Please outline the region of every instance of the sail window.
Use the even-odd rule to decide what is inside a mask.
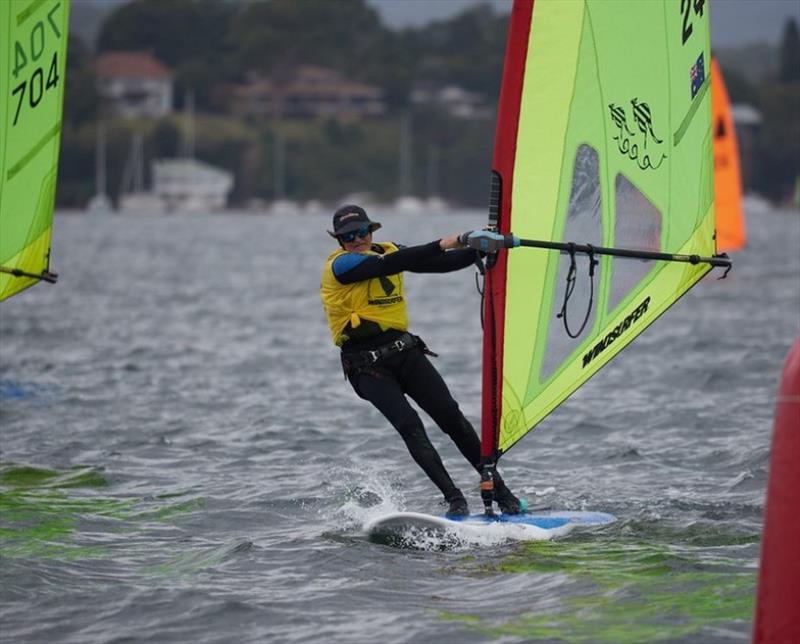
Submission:
[[[556,233],[552,239],[602,245],[602,207],[599,168],[599,157],[597,151],[589,145],[583,144],[576,149],[568,211],[561,234]],[[547,379],[585,338],[585,333],[593,327],[595,319],[595,305],[593,305],[583,333],[574,339],[568,336],[564,328],[563,320],[557,317],[563,305],[563,289],[570,266],[570,257],[562,253],[559,258],[558,271],[549,321],[547,343],[541,371],[541,381]],[[577,280],[568,307],[568,321],[571,329],[579,329],[585,317],[591,294],[588,257],[582,253],[575,256],[577,268]],[[599,265],[595,270],[594,283],[594,302],[598,302],[598,292],[602,276]]]
[[[617,174],[615,181],[615,204],[614,245],[618,247],[652,251],[661,251],[662,213],[635,185],[622,174]],[[652,261],[614,256],[611,260],[611,289],[606,310],[610,313],[623,301],[631,290],[644,279],[657,264]]]

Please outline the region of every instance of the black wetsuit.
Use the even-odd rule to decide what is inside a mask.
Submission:
[[[467,460],[478,470],[480,459],[480,441],[474,429],[461,411],[444,381],[423,350],[425,344],[417,344],[411,348],[388,356],[371,365],[346,369],[347,376],[357,394],[374,405],[389,421],[402,437],[413,458],[449,501],[461,494],[446,470],[439,455],[429,439],[419,416],[405,396],[412,398],[453,441]],[[343,285],[406,271],[422,273],[450,272],[470,266],[476,261],[476,251],[470,249],[442,251],[438,241],[406,248],[382,256],[359,254],[333,266],[335,278]],[[343,357],[389,345],[402,336],[404,332],[392,329],[383,331],[374,323],[364,320],[357,330],[347,328],[345,333],[351,338],[342,345]],[[381,252],[381,248],[373,245],[373,250]]]

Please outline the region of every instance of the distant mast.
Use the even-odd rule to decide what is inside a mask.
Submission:
[[[102,117],[98,119],[96,130],[95,153],[95,193],[90,200],[87,206],[87,211],[92,214],[109,214],[114,210],[110,199],[107,193],[107,174],[105,122]]]
[[[106,159],[105,132],[104,121],[98,121],[96,137],[96,164],[95,171],[96,195],[107,198],[106,193]]]
[[[412,173],[411,169],[412,161],[412,136],[411,117],[409,113],[405,112],[401,117],[399,134],[399,162],[398,185],[398,194],[401,198],[411,195],[412,189]]]
[[[194,159],[195,153],[195,126],[194,122],[195,116],[195,101],[194,92],[190,90],[186,92],[184,100],[184,135],[181,142],[181,156],[188,160]]]

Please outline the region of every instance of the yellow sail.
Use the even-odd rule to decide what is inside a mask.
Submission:
[[[652,254],[680,254],[692,256],[691,262],[653,261],[610,255],[597,256],[593,278],[588,278],[590,256],[525,248],[505,249],[489,260],[485,293],[482,443],[485,457],[496,457],[508,450],[655,320],[710,269],[710,265],[694,261],[694,256],[713,256],[715,219],[709,67],[711,61],[707,4],[702,0],[685,3],[663,0],[515,0],[512,10],[495,142],[490,226],[504,234],[548,242],[574,242],[596,246],[636,249]],[[580,276],[571,295],[569,309],[564,309],[564,285],[573,264]],[[565,332],[564,314],[575,331],[586,314],[585,325],[574,335]]]
[[[5,299],[42,280],[55,281],[56,276],[49,271],[50,245],[60,140],[68,30],[69,0],[1,0],[0,5],[0,142],[0,270],[0,300]]]

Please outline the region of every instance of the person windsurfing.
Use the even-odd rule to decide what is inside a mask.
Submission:
[[[447,517],[469,516],[467,501],[448,473],[437,451],[430,441],[419,415],[407,398],[416,402],[453,441],[461,453],[476,470],[481,470],[480,439],[452,396],[444,380],[427,357],[434,356],[420,337],[410,333],[402,272],[407,271],[419,273],[444,273],[462,269],[475,264],[477,251],[466,247],[467,232],[407,248],[391,242],[374,242],[372,235],[382,224],[370,220],[365,210],[357,205],[344,205],[333,215],[333,231],[327,231],[341,246],[329,255],[323,268],[320,293],[334,343],[341,348],[341,360],[345,375],[358,396],[374,405],[389,421],[403,439],[412,457],[441,492],[448,506]],[[524,510],[524,504],[510,491],[499,474],[494,475],[494,497],[502,512],[515,515]]]

